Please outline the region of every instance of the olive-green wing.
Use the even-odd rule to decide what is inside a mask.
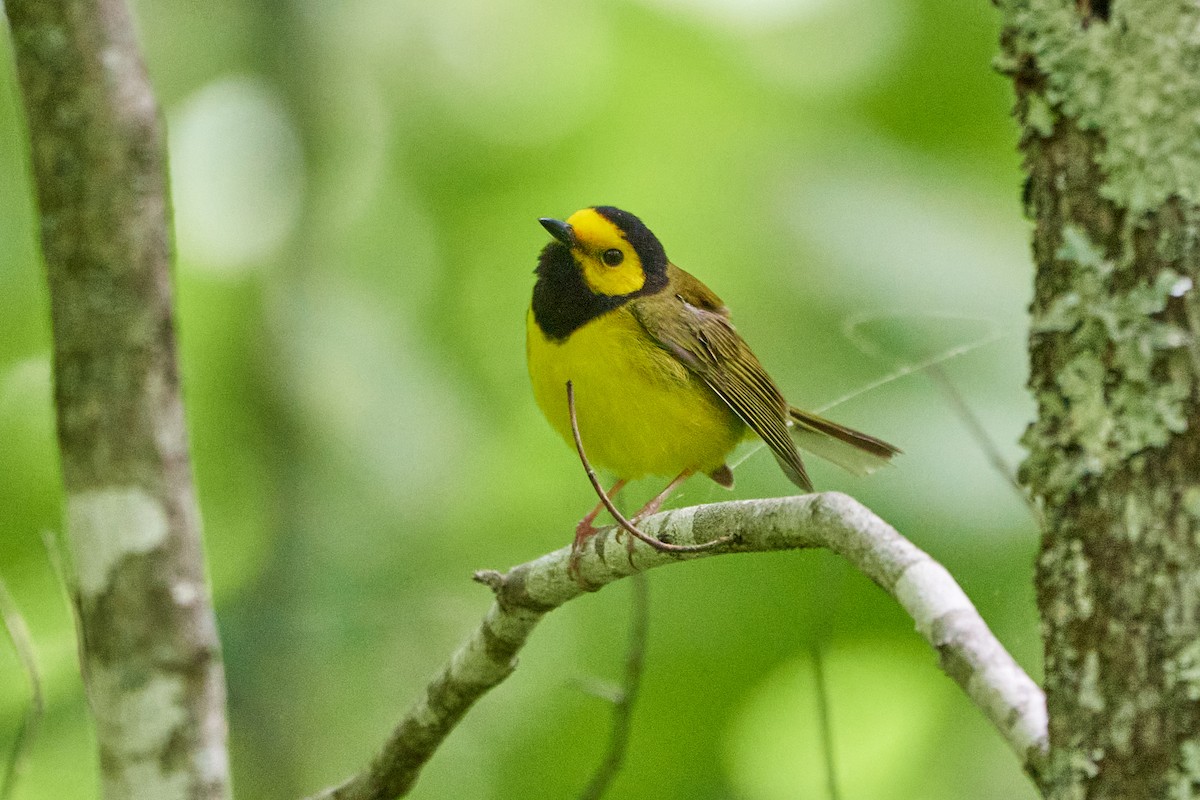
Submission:
[[[783,471],[793,483],[807,491],[813,487],[788,429],[789,406],[757,359],[729,321],[723,303],[698,280],[676,268],[688,280],[673,279],[666,290],[630,303],[630,309],[653,339],[705,382],[770,448]]]
[[[669,262],[667,267],[668,285],[670,292],[681,298],[691,305],[701,309],[715,312],[726,318],[730,316],[727,308],[721,298],[702,282],[684,270]]]

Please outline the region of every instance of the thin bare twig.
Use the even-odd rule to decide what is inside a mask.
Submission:
[[[600,800],[607,791],[622,767],[627,753],[632,723],[632,715],[641,686],[649,631],[649,582],[645,573],[637,573],[632,576],[633,598],[631,613],[631,625],[626,657],[624,683],[620,694],[613,699],[612,721],[608,745],[605,756],[580,796],[580,800]]]
[[[814,409],[815,413],[823,414],[835,407],[909,375],[920,372],[968,353],[999,340],[1013,331],[998,328],[994,328],[985,335],[973,341],[944,350],[929,357],[909,364],[902,364],[888,374],[883,376]],[[870,321],[895,316],[891,314],[869,314],[852,317],[843,323],[843,333],[851,343],[864,354],[894,362],[895,360],[870,343],[858,333],[858,328]]]
[[[673,510],[652,516],[641,523],[646,532],[687,545],[708,543],[723,535],[731,539],[707,550],[682,555],[658,551],[639,540],[633,543],[639,566],[630,564],[616,528],[601,529],[579,558],[579,571],[592,587],[599,587],[642,571],[688,560],[726,554],[826,547],[840,554],[897,600],[914,620],[918,633],[939,653],[941,666],[997,729],[1031,775],[1040,774],[1047,747],[1047,720],[1044,694],[996,639],[967,597],[945,569],[863,505],[842,493],[831,493],[730,502]],[[493,589],[496,599],[478,627],[456,651],[401,720],[368,767],[340,785],[314,795],[314,800],[390,800],[408,793],[424,765],[473,704],[515,670],[516,656],[539,621],[555,608],[586,593],[569,571],[573,548],[567,546],[504,572],[478,571],[475,579]]]
[[[843,327],[843,331],[849,341],[864,354],[899,365],[894,372],[819,409],[819,413],[879,386],[904,376],[918,372],[926,372],[945,397],[954,412],[962,422],[993,468],[1019,497],[1039,527],[1043,527],[1043,515],[1020,484],[1012,467],[1004,457],[996,443],[946,372],[944,365],[950,360],[1001,339],[1009,331],[995,327],[986,335],[972,342],[946,350],[915,362],[905,363],[860,335],[858,329],[865,323],[892,315],[868,315],[849,319]],[[939,315],[954,319],[971,319],[952,315]]]
[[[926,371],[941,391],[971,436],[976,442],[995,471],[1000,474],[1012,490],[1021,500],[1040,527],[1043,520],[1041,513],[1017,479],[1015,471],[1005,458],[994,440],[940,364],[931,364]]]
[[[9,757],[4,779],[0,786],[0,800],[9,800],[26,764],[44,715],[44,700],[43,681],[29,629],[5,583],[0,578],[0,617],[7,632],[30,687],[30,701],[25,715],[20,725]]]
[[[51,569],[57,581],[65,607],[72,620],[75,636],[76,654],[85,685],[89,682],[88,661],[84,656],[84,632],[82,622],[82,613],[80,596],[77,587],[72,579],[72,571],[67,567],[68,553],[61,538],[50,530],[42,530],[42,541]]]
[[[730,537],[723,537],[697,545],[681,545],[665,542],[650,536],[641,531],[620,512],[605,491],[587,457],[583,445],[577,421],[573,385],[571,381],[566,381],[566,390],[570,423],[577,451],[589,480],[602,503],[616,521],[620,527],[633,536],[656,550],[673,553],[694,553],[713,548],[730,541]]]

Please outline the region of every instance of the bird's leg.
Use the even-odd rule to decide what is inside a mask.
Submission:
[[[719,547],[732,541],[733,537],[729,535],[716,538],[705,543],[694,545],[681,545],[663,542],[642,532],[619,511],[604,491],[585,453],[577,421],[573,384],[568,380],[565,385],[570,423],[576,449],[589,480],[603,505],[613,517],[622,529],[658,551],[681,554],[698,552]],[[578,559],[581,553],[573,547],[572,558],[575,562],[576,581],[584,586],[578,575]]]
[[[696,471],[693,469],[685,469],[665,487],[662,491],[643,506],[631,520],[635,525],[645,518],[657,512],[672,493]],[[634,566],[632,561],[635,545],[635,540],[634,536],[628,536],[626,540],[627,558],[631,566]],[[623,532],[619,530],[616,535],[620,537]]]
[[[695,470],[690,468],[683,471],[675,478],[657,495],[644,506],[631,520],[636,523],[651,515],[657,513],[668,497],[685,481],[694,474]]]
[[[578,581],[580,577],[578,573],[578,563],[587,540],[596,534],[597,530],[593,524],[596,517],[605,507],[604,502],[599,502],[577,525],[568,566],[568,573]],[[626,484],[625,479],[619,479],[606,494],[611,500]]]

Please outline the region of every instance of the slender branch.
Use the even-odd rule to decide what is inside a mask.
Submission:
[[[10,755],[4,778],[0,785],[0,800],[9,800],[25,766],[31,746],[37,735],[44,712],[43,680],[34,649],[32,637],[23,617],[3,580],[0,580],[0,619],[7,632],[30,687],[30,701],[25,715],[19,727]]]
[[[632,715],[641,686],[645,663],[645,653],[649,630],[649,583],[645,573],[635,573],[631,578],[633,589],[632,617],[626,658],[624,683],[612,701],[613,705],[612,722],[608,746],[604,758],[580,796],[581,800],[600,800],[604,795],[619,772],[625,760],[632,723]]]
[[[1000,475],[1029,511],[1040,530],[1044,521],[1040,510],[1017,479],[1016,470],[1008,463],[997,444],[966,400],[940,364],[930,365],[927,371],[929,376],[942,392],[954,412],[984,454],[992,468]]]
[[[1030,774],[1038,773],[1046,748],[1047,721],[1044,694],[996,639],[949,572],[868,509],[842,493],[729,502],[668,511],[643,520],[642,528],[657,539],[685,545],[703,544],[726,534],[732,539],[708,551],[683,554],[663,553],[637,541],[628,559],[626,545],[617,540],[615,527],[601,530],[579,559],[579,570],[589,587],[599,587],[643,570],[714,555],[826,547],[840,554],[897,600],[913,618],[918,632],[938,652],[942,667],[996,727]],[[543,615],[586,592],[567,571],[572,549],[568,546],[503,572],[480,571],[475,578],[491,587],[497,598],[480,625],[450,659],[398,725],[368,768],[344,783],[315,795],[312,800],[390,800],[408,793],[424,764],[476,700],[511,674],[516,664],[515,656]]]

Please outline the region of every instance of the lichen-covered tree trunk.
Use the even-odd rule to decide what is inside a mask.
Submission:
[[[1036,580],[1045,641],[1045,683],[1050,721],[1050,758],[1039,780],[1047,798],[1174,799],[1200,797],[1200,419],[1198,415],[1200,232],[1200,0],[1000,0],[1004,23],[1001,68],[1015,79],[1036,269],[1030,344],[1032,389],[1038,405],[1037,419],[1024,436],[1029,453],[1021,479],[1044,508],[1045,526]]]
[[[123,0],[5,0],[30,138],[51,304],[56,407],[74,582],[79,606],[83,677],[96,725],[104,800],[220,800],[228,795],[223,671],[201,553],[199,515],[192,482],[176,359],[172,301],[170,236],[165,153],[159,116]]]

